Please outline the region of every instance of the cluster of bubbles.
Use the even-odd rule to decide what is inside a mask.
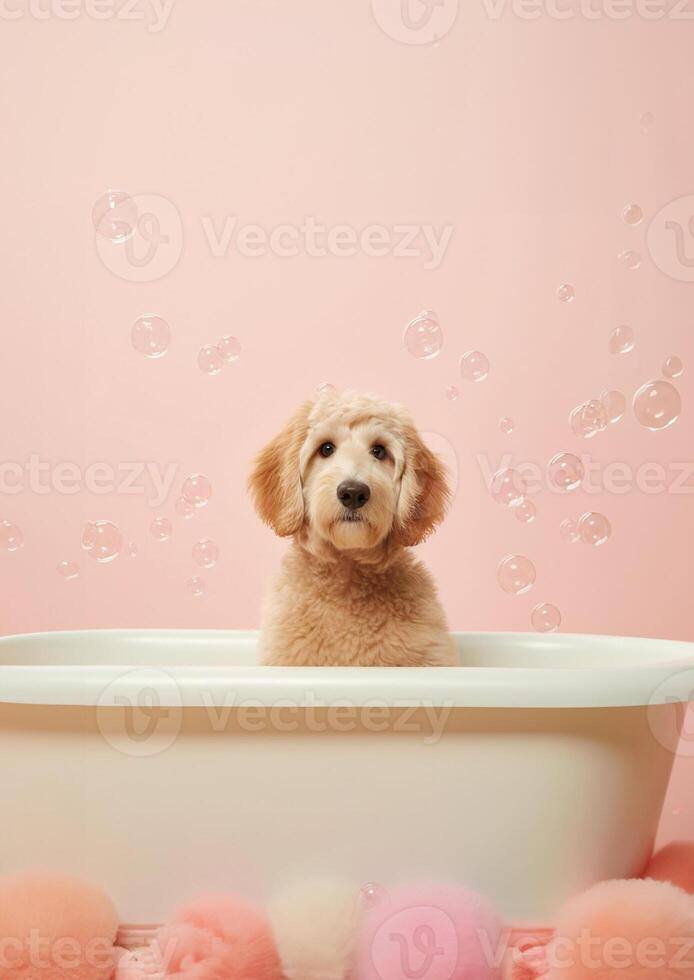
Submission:
[[[576,408],[571,412],[569,422],[571,428],[575,435],[586,439],[607,428],[608,424],[617,422],[623,417],[626,410],[626,399],[622,392],[615,390],[609,390],[602,393],[599,399],[591,399]]]
[[[241,351],[241,345],[236,337],[228,335],[221,338],[216,344],[203,346],[199,351],[197,360],[200,370],[209,375],[219,374],[226,365],[239,359]]]
[[[139,552],[134,541],[125,544],[123,534],[112,521],[100,520],[86,523],[82,535],[82,549],[95,561],[101,564],[110,563],[123,553],[134,559]],[[186,520],[209,503],[212,495],[212,486],[210,480],[202,474],[192,474],[185,479],[175,508],[178,515]],[[201,539],[194,544],[192,551],[193,560],[201,567],[210,568],[218,562],[220,551],[216,543],[209,539]],[[0,525],[0,546],[14,551],[22,542],[20,530],[3,521]],[[166,517],[160,516],[153,519],[150,525],[150,533],[155,540],[162,542],[169,540],[173,533],[173,523]],[[57,566],[57,573],[65,580],[77,578],[80,570],[77,562],[63,559]],[[205,593],[205,582],[197,575],[188,581],[187,588],[193,595],[200,596]]]
[[[136,228],[138,219],[138,210],[134,200],[125,191],[110,189],[95,202],[92,211],[92,222],[96,232],[104,238],[115,244],[121,244],[131,238]]]
[[[20,528],[14,524],[6,520],[0,521],[0,550],[4,550],[10,552],[16,551],[21,548],[24,542],[23,534]]]
[[[404,344],[407,351],[414,357],[421,360],[426,360],[436,357],[443,347],[443,332],[437,314],[431,310],[424,310],[407,324],[404,333]],[[488,376],[490,368],[489,360],[483,352],[471,350],[463,354],[460,360],[460,373],[464,380],[474,382],[482,381]],[[449,386],[445,393],[447,400],[454,401],[459,398],[459,389],[454,386]]]
[[[532,561],[523,555],[509,555],[500,562],[497,571],[497,579],[500,586],[505,592],[515,596],[520,596],[530,591],[536,582],[536,570]],[[537,632],[551,632],[557,630],[561,624],[561,613],[554,604],[543,602],[536,605],[531,612],[531,624]]]
[[[585,512],[577,521],[567,517],[560,525],[560,537],[567,543],[573,544],[579,541],[589,545],[596,546],[604,544],[611,536],[611,524],[607,517],[597,512]]]

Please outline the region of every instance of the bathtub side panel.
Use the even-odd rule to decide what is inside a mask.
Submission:
[[[3,869],[52,868],[85,875],[109,890],[124,921],[150,921],[162,918],[176,902],[203,888],[232,888],[262,900],[287,879],[327,872],[387,885],[414,877],[460,881],[490,896],[513,923],[550,921],[559,903],[599,879],[639,874],[650,854],[672,763],[672,753],[652,735],[645,709],[553,710],[430,709],[365,712],[354,709],[251,709],[220,712],[186,709],[139,718],[113,708],[106,717],[90,708],[1,706],[0,711],[0,761],[3,787]]]

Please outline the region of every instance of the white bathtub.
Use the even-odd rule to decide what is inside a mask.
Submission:
[[[548,922],[560,901],[600,878],[638,874],[651,851],[682,720],[682,707],[694,686],[694,645],[652,640],[560,635],[471,634],[457,636],[463,669],[264,668],[254,665],[255,634],[238,632],[110,631],[6,637],[0,641],[0,774],[3,790],[0,871],[36,866],[80,873],[103,885],[116,901],[124,921],[159,921],[174,904],[199,889],[225,886],[262,899],[287,878],[326,872],[383,884],[421,876],[462,881],[495,900],[513,924]]]

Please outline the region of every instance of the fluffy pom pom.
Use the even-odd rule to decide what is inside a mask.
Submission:
[[[276,896],[270,907],[270,917],[284,973],[292,980],[345,980],[352,970],[356,932],[359,890],[356,884],[340,880],[318,879],[303,881],[290,886]]]
[[[118,925],[118,916],[110,899],[98,889],[79,880],[57,874],[37,873],[25,873],[0,879],[0,977],[5,980],[106,980],[112,974],[115,963],[114,943]]]
[[[170,923],[159,929],[155,940],[156,953],[167,977],[176,977],[180,980],[281,980],[281,969],[269,922],[260,912],[238,899],[225,896],[211,896],[196,900],[179,911]]]
[[[420,884],[394,890],[390,896],[382,897],[364,911],[358,930],[356,980],[400,980],[405,976],[420,977],[429,980],[495,980],[499,975],[503,954],[501,921],[493,908],[478,895],[458,887],[440,884]]]
[[[654,855],[643,877],[663,881],[667,881],[694,895],[694,842],[672,842]]]
[[[646,880],[621,880],[599,884],[568,904],[558,918],[555,937],[548,948],[550,968],[547,980],[694,980],[694,900],[683,891],[668,883]]]

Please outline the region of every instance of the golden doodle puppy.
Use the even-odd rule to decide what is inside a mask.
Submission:
[[[356,392],[328,393],[302,405],[283,430],[258,456],[249,486],[259,515],[280,536],[294,538],[266,603],[261,634],[261,659],[265,664],[307,666],[455,666],[458,661],[431,575],[408,549],[424,540],[443,519],[450,496],[443,465],[423,442],[404,408]]]

